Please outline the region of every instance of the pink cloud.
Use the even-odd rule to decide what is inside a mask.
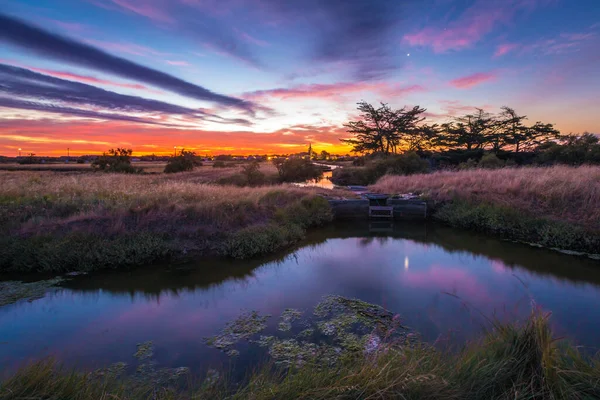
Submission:
[[[376,92],[385,97],[397,97],[419,92],[427,91],[425,88],[419,85],[404,86],[383,82],[372,83],[362,82],[342,82],[331,84],[320,84],[298,85],[288,88],[280,88],[250,92],[243,95],[243,97],[252,99],[274,97],[272,98],[287,99],[317,98],[326,99],[335,99],[347,94],[363,92]]]
[[[112,0],[115,4],[128,11],[148,18],[159,22],[163,22],[170,23],[174,22],[173,18],[169,15],[162,9],[154,6],[146,0]]]
[[[435,53],[442,53],[452,50],[462,50],[471,47],[478,42],[486,35],[493,31],[498,25],[510,23],[516,14],[525,10],[531,10],[540,5],[552,2],[552,0],[478,0],[457,19],[453,21],[439,23],[445,28],[425,28],[417,32],[404,36],[404,41],[413,46],[420,46],[431,47]]]
[[[494,54],[494,57],[500,57],[505,55],[514,50],[520,45],[512,43],[507,43],[498,46]]]
[[[269,42],[254,37],[245,32],[239,32],[239,36],[245,41],[252,44],[262,47],[266,47],[269,46]]]
[[[592,32],[582,32],[580,33],[563,33],[556,37],[551,39],[546,39],[524,46],[523,47],[521,53],[540,53],[544,55],[558,55],[567,53],[578,52],[583,48],[595,42],[598,36]]]
[[[169,54],[167,53],[161,52],[151,48],[144,46],[139,45],[132,43],[124,43],[103,41],[91,39],[87,39],[85,42],[102,48],[106,50],[119,52],[133,55],[142,56],[165,56]]]
[[[17,62],[8,60],[0,59],[0,61],[8,64],[24,68],[44,74],[64,79],[77,81],[92,84],[101,84],[113,86],[133,89],[148,90],[154,92],[158,92],[140,84],[124,83],[102,79],[91,76],[84,75],[63,71],[59,71],[34,67]]]
[[[185,61],[173,60],[165,60],[166,63],[170,65],[177,66],[187,66],[191,65],[189,63]]]
[[[460,89],[465,89],[473,87],[481,84],[487,82],[495,80],[497,78],[496,74],[492,73],[476,73],[474,74],[459,78],[450,81],[450,85]]]

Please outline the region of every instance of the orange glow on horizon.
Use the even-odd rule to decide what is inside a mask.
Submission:
[[[348,154],[351,148],[343,144],[338,140],[348,136],[343,127],[326,126],[322,127],[300,126],[282,129],[274,132],[262,133],[243,131],[220,132],[146,127],[119,122],[89,123],[49,122],[43,121],[21,121],[14,121],[22,126],[0,127],[0,155],[12,157],[17,156],[20,147],[22,155],[33,153],[38,156],[66,156],[68,151],[73,156],[102,154],[111,148],[123,147],[133,149],[134,155],[172,155],[174,147],[194,151],[200,155],[232,154],[241,155],[290,154],[306,151],[309,144],[318,152],[324,150],[332,154]]]

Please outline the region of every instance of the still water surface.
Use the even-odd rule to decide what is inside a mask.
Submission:
[[[131,362],[137,343],[150,340],[154,342],[156,360],[163,366],[187,366],[199,371],[232,363],[245,366],[259,357],[250,350],[231,362],[223,353],[204,345],[202,338],[216,334],[223,325],[247,309],[273,315],[268,330],[274,331],[279,313],[289,307],[309,311],[324,295],[336,294],[382,305],[402,317],[403,322],[439,346],[459,344],[479,333],[485,321],[482,315],[511,319],[524,317],[534,305],[552,313],[552,323],[557,333],[593,350],[600,346],[600,262],[492,239],[439,226],[398,224],[393,229],[356,224],[336,225],[311,233],[301,247],[275,258],[242,262],[207,261],[194,265],[167,269],[163,267],[142,268],[135,271],[94,274],[73,279],[45,297],[31,302],[24,301],[0,308],[0,370],[8,371],[27,361],[51,355],[73,366],[95,368],[119,361]]]

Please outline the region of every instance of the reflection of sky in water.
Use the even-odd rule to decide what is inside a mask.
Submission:
[[[148,340],[155,341],[157,358],[162,365],[195,366],[229,362],[219,352],[204,345],[201,338],[214,334],[228,321],[238,316],[241,310],[255,310],[277,316],[287,307],[309,310],[326,294],[338,294],[380,304],[401,315],[405,324],[418,330],[427,340],[456,343],[473,336],[484,320],[479,313],[489,316],[494,313],[502,319],[526,315],[531,308],[530,295],[542,309],[553,312],[553,322],[559,334],[565,334],[584,345],[598,346],[600,342],[597,332],[600,325],[600,289],[593,284],[575,283],[550,275],[539,275],[524,268],[507,266],[502,261],[460,252],[450,253],[435,244],[423,244],[403,239],[381,238],[328,239],[325,243],[303,248],[281,263],[270,263],[256,269],[244,279],[232,280],[203,289],[174,291],[167,287],[158,297],[140,293],[117,293],[102,289],[86,290],[64,289],[32,303],[23,302],[0,309],[0,367],[51,354],[70,363],[98,366],[122,360],[129,361],[137,343]],[[118,275],[124,280],[135,279],[135,273]],[[270,323],[270,329],[278,322],[274,317]]]

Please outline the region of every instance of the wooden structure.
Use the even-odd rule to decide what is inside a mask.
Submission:
[[[369,202],[369,209],[368,214],[369,218],[386,218],[393,219],[394,215],[394,207],[387,205],[388,195],[380,194],[365,194],[364,196]]]
[[[366,194],[359,199],[329,200],[334,215],[336,219],[355,219],[359,218],[378,220],[425,220],[427,217],[427,206],[426,202],[417,198],[410,198],[390,197],[387,195],[379,195]]]

